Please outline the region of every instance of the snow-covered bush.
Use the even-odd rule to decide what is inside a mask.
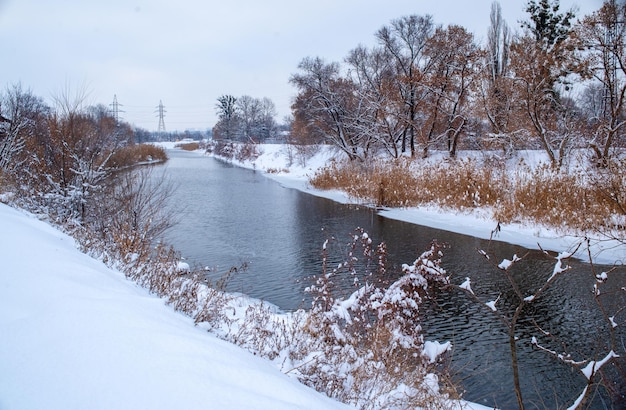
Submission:
[[[430,383],[435,378],[429,356],[424,354],[424,342],[420,325],[419,307],[428,290],[428,284],[434,282],[448,283],[446,273],[440,266],[441,248],[436,242],[412,264],[403,266],[403,272],[388,286],[378,286],[372,282],[374,277],[386,276],[386,249],[383,243],[374,249],[366,233],[359,231],[349,246],[347,261],[332,269],[327,266],[327,243],[324,248],[324,270],[310,290],[315,297],[313,307],[307,316],[304,331],[309,344],[295,356],[303,363],[297,367],[298,377],[307,384],[333,397],[361,408],[444,408],[448,397],[439,391],[438,383]],[[362,273],[357,266],[357,243],[366,259],[375,258],[375,275],[371,275],[366,264]],[[338,284],[347,276],[358,288],[347,297],[340,297]],[[451,386],[446,386],[446,391],[451,392]]]

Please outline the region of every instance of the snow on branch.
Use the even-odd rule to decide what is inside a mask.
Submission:
[[[460,288],[465,290],[473,295],[474,295],[474,293],[471,288],[471,281],[469,277],[466,277],[465,281],[459,286]]]
[[[516,255],[518,254],[514,254],[512,258],[512,260],[507,259],[503,259],[502,261],[498,266],[499,269],[503,270],[507,270],[516,262],[522,260]]]
[[[567,364],[572,365],[580,366],[588,362],[586,360],[580,361],[576,361],[572,358],[570,354],[559,353],[553,350],[547,348],[539,344],[537,338],[533,336],[531,340],[531,344],[538,349],[548,353],[558,359]]]
[[[496,300],[484,303],[493,311],[497,311],[496,304],[500,299],[501,297],[501,295],[499,295]]]
[[[567,410],[574,410],[578,408],[578,407],[582,402],[586,396],[587,395],[587,391],[589,386],[585,386],[585,387],[579,396],[570,407],[567,408]]]
[[[477,251],[479,252],[478,253],[484,257],[488,260],[490,260],[490,256],[487,253],[487,252],[481,249]]]
[[[553,278],[562,273],[567,271],[567,270],[571,269],[571,266],[567,265],[563,265],[563,259],[567,259],[571,257],[574,253],[566,252],[561,252],[554,258],[558,261],[555,264],[553,272],[549,279],[548,278],[547,282],[550,282]]]
[[[599,371],[602,366],[608,362],[613,358],[621,357],[612,350],[603,358],[599,361],[590,361],[585,368],[581,369],[581,371],[585,376],[590,381],[594,375]]]

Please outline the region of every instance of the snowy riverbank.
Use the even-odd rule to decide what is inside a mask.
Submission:
[[[305,159],[296,153],[294,148],[284,144],[261,144],[259,150],[261,155],[253,161],[232,161],[235,165],[261,171],[284,186],[300,190],[310,194],[331,199],[343,203],[355,202],[343,192],[318,190],[310,186],[308,180],[319,169],[325,165],[334,157],[339,155],[331,146],[325,146],[312,156]],[[434,207],[414,207],[378,210],[381,216],[485,239],[489,239],[498,224],[486,211],[478,209],[470,213],[459,213]],[[574,250],[581,240],[579,236],[562,234],[553,229],[541,226],[533,226],[521,224],[500,224],[500,230],[492,239],[523,246],[530,249],[538,249],[538,244],[544,249],[558,252]],[[591,251],[594,262],[610,264],[617,262],[625,263],[626,247],[614,241],[601,238],[591,238]],[[513,162],[523,160],[530,165],[541,161],[541,153],[533,152],[520,152]],[[588,260],[587,249],[582,245],[575,256],[583,260]],[[165,148],[173,148],[176,143],[164,143]]]
[[[120,273],[78,251],[73,239],[29,215],[0,204],[0,260],[2,264],[0,279],[0,409],[211,409],[336,409],[349,408],[318,393],[283,374],[270,363],[214,336],[193,324],[193,320],[174,311],[161,300],[129,281]]]
[[[220,339],[193,323],[193,319],[176,312],[159,299],[125,278],[123,274],[80,252],[73,239],[33,216],[0,203],[0,260],[2,264],[0,285],[0,410],[31,409],[174,409],[346,409],[351,407],[337,402],[283,374],[272,363]],[[458,409],[485,410],[484,406],[471,403],[459,403]]]

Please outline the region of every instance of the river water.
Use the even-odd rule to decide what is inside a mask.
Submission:
[[[159,168],[177,188],[169,202],[179,216],[177,225],[167,233],[166,240],[175,246],[192,265],[206,267],[214,279],[235,266],[248,265],[246,271],[238,274],[229,282],[228,290],[247,294],[270,302],[285,310],[310,307],[310,299],[304,290],[321,271],[322,243],[331,238],[332,256],[342,261],[345,246],[357,227],[363,228],[376,244],[383,241],[387,244],[390,263],[396,266],[413,262],[422,251],[429,249],[432,240],[447,244],[442,263],[456,285],[471,277],[473,290],[485,302],[501,297],[500,307],[512,295],[505,276],[476,251],[483,248],[500,259],[529,253],[512,271],[524,294],[529,294],[549,278],[555,262],[539,252],[504,243],[494,242],[380,217],[370,208],[342,204],[287,188],[255,171],[239,168],[215,159],[187,152],[174,150],[168,152],[171,160]],[[468,400],[504,409],[515,408],[507,329],[490,310],[459,292],[437,291],[422,309],[422,325],[427,340],[451,341],[454,346],[451,358],[452,377],[466,390],[464,397]],[[528,310],[544,330],[549,330],[575,354],[603,352],[609,332],[591,295],[593,275],[588,264],[570,261],[573,267]],[[520,370],[523,390],[531,408],[558,408],[571,403],[585,385],[585,379],[580,373],[530,346],[530,337],[539,335],[535,325],[523,319],[518,326]],[[594,400],[592,408],[624,408],[625,402],[616,401],[603,393]],[[615,366],[610,366],[607,373],[617,391],[626,394],[626,383]],[[607,285],[612,291],[626,285],[625,273],[623,268]],[[626,343],[624,331],[617,335],[620,345]],[[625,304],[623,297],[615,303]]]

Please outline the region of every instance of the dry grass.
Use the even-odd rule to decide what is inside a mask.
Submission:
[[[610,202],[602,190],[600,185],[588,183],[586,175],[557,173],[546,166],[542,166],[531,172],[517,175],[509,184],[512,188],[510,195],[502,195],[501,202],[494,212],[497,219],[504,222],[519,221],[531,221],[558,228],[563,227],[583,231],[588,231],[607,224],[613,214],[620,211]]]
[[[109,166],[116,168],[123,168],[145,162],[162,162],[167,160],[167,155],[165,149],[151,144],[137,144],[135,145],[131,145],[118,149],[109,160]]]
[[[177,147],[183,150],[190,151],[194,151],[199,149],[200,147],[200,143],[198,142],[186,142],[188,143],[184,143],[176,144],[175,147]]]
[[[497,202],[499,188],[494,183],[502,174],[493,168],[479,167],[474,161],[466,160],[451,165],[447,163],[419,166],[407,159],[402,158],[391,162],[375,162],[369,165],[353,162],[339,165],[334,163],[320,170],[310,181],[313,186],[320,189],[340,189],[346,191],[351,197],[380,206],[399,207],[416,206],[435,203],[441,206],[460,209],[493,205]]]
[[[521,165],[513,172],[506,171],[503,164],[484,163],[478,160],[465,160],[449,161],[432,164],[421,164],[404,158],[390,162],[375,162],[368,164],[354,162],[338,163],[334,162],[317,172],[311,180],[313,186],[320,189],[340,189],[357,200],[379,206],[400,207],[435,205],[448,209],[465,211],[480,207],[492,210],[494,218],[503,223],[523,221],[542,224],[559,229],[586,231],[600,227],[614,228],[616,216],[626,216],[626,161],[617,162],[602,170],[595,169],[582,173],[568,173],[556,171],[546,165],[534,169]]]

